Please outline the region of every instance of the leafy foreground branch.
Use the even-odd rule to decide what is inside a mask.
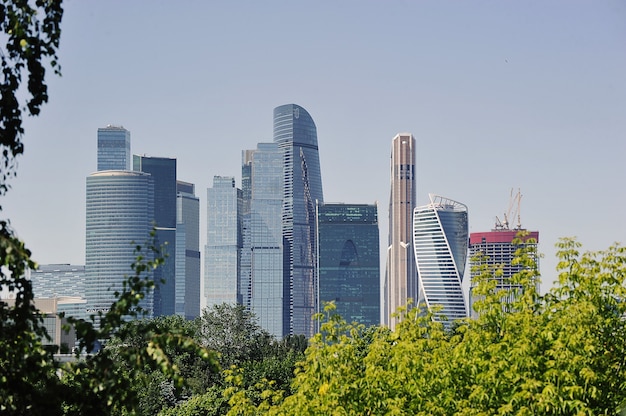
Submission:
[[[42,345],[42,339],[47,339],[41,316],[33,306],[33,295],[30,283],[24,276],[26,269],[35,266],[23,245],[3,223],[0,238],[0,256],[3,260],[0,285],[16,292],[15,307],[10,307],[5,303],[0,303],[0,362],[3,366],[0,381],[0,410],[1,414],[94,415],[107,415],[113,413],[135,414],[139,400],[137,384],[142,382],[146,369],[158,370],[173,383],[174,388],[180,388],[185,384],[178,367],[164,351],[168,349],[176,349],[208,362],[213,366],[217,365],[217,356],[183,333],[182,328],[168,328],[164,332],[157,326],[147,326],[143,335],[145,342],[126,345],[122,348],[104,348],[96,353],[92,353],[97,342],[105,342],[113,336],[124,337],[130,326],[124,325],[125,320],[142,316],[141,302],[155,284],[148,272],[162,264],[163,259],[151,254],[159,251],[153,246],[148,247],[149,256],[145,256],[141,246],[136,246],[136,260],[132,267],[134,274],[126,279],[120,292],[116,292],[117,299],[106,313],[99,312],[97,317],[92,315],[89,320],[68,319],[69,326],[73,326],[80,344],[75,362],[61,363],[54,360],[54,350]],[[86,351],[88,355],[80,355],[80,351]]]
[[[381,328],[366,328],[347,323],[329,311],[320,333],[314,337],[293,383],[294,394],[288,395],[267,383],[262,387],[261,400],[250,395],[249,390],[237,387],[241,384],[238,372],[232,372],[229,379],[232,385],[225,393],[231,407],[229,414],[318,415],[579,415],[620,414],[626,406],[626,248],[615,245],[604,251],[580,254],[580,244],[571,238],[559,242],[559,283],[546,295],[541,297],[537,291],[538,273],[529,249],[520,249],[517,261],[526,266],[513,280],[523,288],[514,302],[505,308],[502,302],[510,293],[496,290],[493,282],[494,270],[484,269],[478,287],[483,298],[477,307],[479,318],[458,323],[448,329],[422,309],[416,308],[406,314],[402,322],[394,332]]]

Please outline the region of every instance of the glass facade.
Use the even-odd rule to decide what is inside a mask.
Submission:
[[[201,273],[199,243],[199,198],[195,196],[195,188],[193,184],[177,180],[177,215],[176,238],[176,314],[192,319],[200,315],[200,279]]]
[[[336,312],[348,322],[356,322],[368,326],[380,324],[380,270],[379,231],[376,205],[328,204],[317,204],[317,251],[320,310],[323,310],[323,302],[334,301],[336,306]]]
[[[85,282],[85,266],[81,265],[59,264],[50,264],[48,265],[39,265],[37,269],[30,271],[30,278],[35,298],[56,298],[73,299],[73,302],[63,302],[59,303],[59,312],[65,312],[67,316],[72,316],[81,319],[86,319]]]
[[[154,184],[154,220],[156,228],[156,244],[162,248],[165,261],[163,265],[154,271],[156,284],[154,296],[154,316],[175,314],[176,294],[175,290],[176,266],[176,224],[177,182],[176,178],[177,160],[172,158],[152,157],[133,155],[133,171],[148,173],[152,176]]]
[[[98,129],[97,138],[97,171],[110,170],[130,170],[131,153],[130,150],[130,132],[122,127],[109,125],[108,127]]]
[[[238,303],[239,261],[242,246],[241,225],[242,196],[241,190],[235,187],[235,178],[216,176],[213,179],[213,187],[207,190],[207,244],[205,250],[205,285],[204,285],[207,308],[224,303]]]
[[[289,333],[290,326],[289,311],[289,281],[284,274],[283,227],[281,218],[283,199],[283,153],[275,143],[259,143],[256,150],[249,156],[251,192],[248,236],[244,240],[246,244],[243,252],[249,252],[250,259],[249,288],[250,310],[254,312],[259,320],[260,326],[274,336],[280,338]]]
[[[415,208],[413,220],[413,239],[415,258],[418,271],[420,290],[427,307],[431,310],[436,304],[442,308],[437,313],[442,321],[447,322],[457,319],[465,318],[467,314],[462,288],[462,282],[467,258],[468,240],[468,214],[466,206],[458,202],[435,195],[430,195],[430,204]]]
[[[305,109],[295,104],[288,104],[274,108],[273,139],[283,153],[282,216],[282,225],[284,244],[285,276],[289,276],[290,291],[289,302],[290,334],[303,334],[310,338],[315,333],[315,324],[312,317],[317,308],[317,288],[315,266],[315,201],[323,202],[323,197],[316,128],[314,121]]]
[[[107,311],[115,299],[114,292],[121,289],[125,276],[133,273],[131,265],[135,260],[134,248],[136,244],[143,245],[150,240],[150,234],[154,218],[154,183],[151,175],[139,172],[125,171],[104,171],[91,174],[86,181],[86,239],[85,294],[87,301],[87,315]],[[152,315],[153,301],[153,293],[148,293],[141,306],[148,311],[148,316]],[[151,253],[143,253],[149,257]]]

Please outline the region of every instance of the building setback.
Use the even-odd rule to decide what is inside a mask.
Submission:
[[[317,262],[320,310],[323,310],[324,302],[334,301],[336,308],[336,312],[348,322],[356,322],[368,326],[380,324],[380,262],[377,205],[317,203]]]
[[[391,316],[401,307],[406,306],[408,301],[412,300],[414,306],[418,299],[418,286],[414,255],[412,247],[412,225],[413,210],[416,205],[415,146],[415,138],[409,133],[402,133],[395,136],[392,140],[391,163],[391,187],[389,209],[389,243],[387,251],[387,256],[384,292],[383,322],[393,330],[399,319]]]
[[[441,307],[435,319],[451,322],[456,319],[461,319],[467,316],[462,286],[462,282],[467,258],[468,240],[468,214],[466,206],[456,201],[436,195],[430,194],[430,204],[415,208],[413,224],[413,239],[415,258],[419,277],[420,293],[420,301],[424,301],[429,310],[435,312],[433,308],[437,306]]]

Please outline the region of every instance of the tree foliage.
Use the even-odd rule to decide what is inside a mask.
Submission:
[[[59,46],[61,32],[60,25],[63,13],[61,0],[1,0],[0,5],[0,23],[5,44],[0,50],[0,59],[2,67],[2,77],[0,81],[0,147],[2,151],[0,194],[4,193],[8,188],[6,180],[14,171],[15,156],[23,153],[24,147],[21,138],[24,132],[22,125],[22,114],[38,115],[42,105],[48,101],[47,85],[45,81],[46,65],[50,66],[56,74],[60,74],[60,68],[58,64],[57,50]],[[26,80],[26,91],[21,88],[24,76]]]
[[[478,290],[483,299],[476,306],[479,318],[461,322],[448,328],[423,309],[416,308],[407,313],[394,332],[380,328],[368,332],[360,326],[347,323],[328,310],[321,332],[314,337],[293,383],[294,393],[289,395],[269,384],[262,385],[261,402],[254,402],[248,390],[241,387],[241,378],[235,372],[231,376],[232,387],[226,392],[232,406],[229,414],[285,414],[354,415],[382,414],[405,415],[574,415],[619,414],[626,406],[626,347],[623,341],[626,335],[626,249],[616,244],[605,251],[579,253],[580,244],[571,238],[559,242],[559,283],[544,297],[537,292],[538,275],[532,247],[520,249],[516,261],[525,266],[513,279],[524,288],[509,306],[502,303],[511,293],[496,290],[493,277],[496,271],[483,266]]]

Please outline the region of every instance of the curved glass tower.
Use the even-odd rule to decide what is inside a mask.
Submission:
[[[131,265],[135,260],[134,244],[144,245],[149,240],[154,218],[154,188],[153,179],[150,174],[140,172],[111,170],[93,173],[86,179],[86,238],[85,293],[87,301],[87,315],[108,311],[115,298],[114,291],[121,289],[125,276],[132,274]],[[150,292],[142,302],[142,307],[152,314],[152,295]]]
[[[303,334],[310,338],[316,330],[312,316],[317,310],[317,284],[315,280],[315,201],[323,202],[323,197],[316,128],[314,121],[305,109],[295,104],[287,104],[275,108],[273,114],[274,125],[273,140],[278,146],[283,155],[283,196],[282,223],[284,246],[284,276],[289,279],[289,329],[285,334]]]
[[[468,243],[468,213],[465,205],[447,198],[430,194],[430,204],[415,208],[413,219],[413,240],[415,257],[419,278],[420,300],[424,301],[430,311],[434,305],[440,305],[442,309],[436,313],[444,316],[450,321],[463,318],[467,316],[464,298],[461,286],[467,257]]]

